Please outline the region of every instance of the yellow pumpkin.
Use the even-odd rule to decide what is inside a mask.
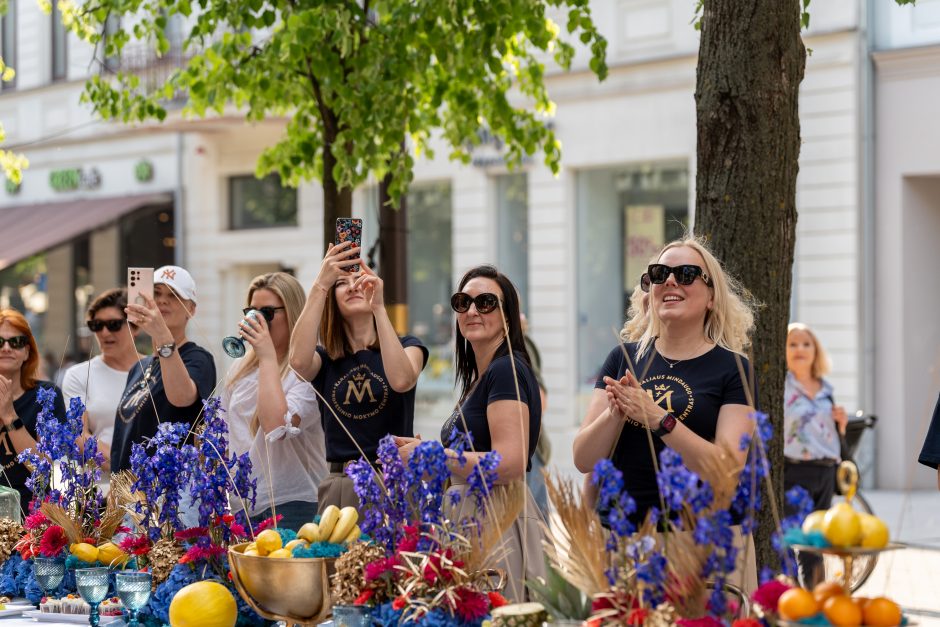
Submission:
[[[214,581],[201,581],[189,585],[179,590],[172,600],[169,609],[170,627],[234,627],[237,620],[237,604],[231,592],[223,585]]]

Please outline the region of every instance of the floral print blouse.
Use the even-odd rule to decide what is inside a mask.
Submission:
[[[784,455],[788,458],[798,460],[816,460],[823,459],[840,460],[840,442],[836,424],[832,416],[832,412],[834,404],[831,384],[823,378],[822,386],[814,397],[810,397],[792,373],[788,372],[786,377],[784,394]]]

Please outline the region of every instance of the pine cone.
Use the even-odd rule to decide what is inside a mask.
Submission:
[[[24,529],[21,524],[10,519],[0,519],[0,563],[5,562],[10,556],[16,543],[21,539],[24,533]]]
[[[170,573],[184,553],[183,549],[175,540],[167,538],[162,538],[153,545],[148,555],[151,567],[154,588],[167,579]]]
[[[378,546],[363,542],[354,543],[348,551],[336,560],[336,571],[331,580],[332,587],[331,597],[334,604],[352,604],[362,592],[366,585],[364,574],[364,569],[367,564],[385,558],[385,550]]]

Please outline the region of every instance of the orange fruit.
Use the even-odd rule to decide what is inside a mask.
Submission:
[[[862,624],[863,612],[848,596],[842,595],[829,598],[825,603],[823,607],[823,611],[828,621],[837,627],[857,627]]]
[[[814,587],[813,592],[814,597],[817,603],[821,606],[830,598],[834,596],[838,596],[846,594],[841,584],[835,581],[826,581],[818,584]]]
[[[863,612],[864,624],[873,627],[893,627],[901,624],[902,614],[900,607],[896,603],[885,597],[878,597],[870,600],[865,606]]]
[[[865,605],[871,600],[866,597],[851,597],[852,601],[855,603],[858,608],[862,610],[864,616],[864,611]]]
[[[778,602],[777,611],[783,619],[795,621],[812,616],[818,613],[819,607],[812,593],[802,588],[792,588],[781,595]]]

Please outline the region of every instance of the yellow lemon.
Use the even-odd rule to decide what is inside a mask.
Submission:
[[[883,548],[888,544],[889,538],[889,533],[887,525],[880,519],[872,515],[865,513],[860,513],[860,521],[862,533],[861,546],[868,548]]]
[[[243,552],[244,555],[257,556],[261,556],[256,548],[246,548]]]
[[[271,552],[266,556],[269,558],[292,558],[292,550],[285,548],[281,548]]]
[[[124,565],[129,559],[128,555],[112,542],[105,542],[98,547],[98,559],[103,565],[112,566]]]
[[[90,544],[82,542],[84,543],[76,543],[71,545],[70,552],[83,562],[92,563],[97,561],[99,552],[98,548]]]
[[[255,542],[251,542],[245,547],[244,551],[252,550],[257,551],[257,543]]]
[[[278,549],[283,548],[282,539],[279,533],[272,529],[266,529],[257,535],[255,539],[256,545],[258,550],[261,555],[266,555]]]
[[[822,531],[826,539],[835,547],[852,547],[858,545],[862,537],[862,531],[860,518],[857,512],[847,503],[842,502],[832,507],[827,511],[822,524]]]
[[[803,533],[808,534],[814,531],[822,531],[822,526],[823,520],[826,514],[826,510],[817,510],[807,515],[803,522],[802,527]]]
[[[298,538],[293,540],[292,540],[285,545],[284,549],[289,550],[287,551],[292,551],[295,547],[300,546],[303,548],[309,546],[307,542],[304,539]]]
[[[222,584],[212,581],[201,581],[186,586],[177,592],[170,603],[169,612],[169,619],[171,627],[234,627],[237,620],[237,605],[232,593]]]

